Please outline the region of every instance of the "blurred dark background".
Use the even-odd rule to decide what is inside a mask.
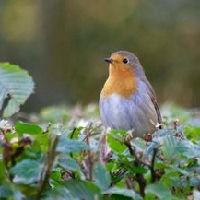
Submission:
[[[128,50],[134,52],[139,58],[145,69],[149,79],[156,90],[159,102],[172,101],[180,105],[188,107],[200,107],[200,0],[194,0],[190,1],[186,0],[128,0],[124,1],[120,0],[103,0],[99,1],[87,0],[8,0],[0,0],[0,62],[4,62],[8,61],[13,64],[17,64],[28,70],[33,77],[36,83],[36,87],[35,94],[31,96],[25,107],[26,111],[37,111],[42,107],[60,103],[73,104],[77,102],[86,103],[93,101],[98,101],[100,90],[108,74],[108,65],[104,63],[103,58],[110,55],[110,53],[119,50]]]

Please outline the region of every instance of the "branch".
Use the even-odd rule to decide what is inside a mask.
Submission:
[[[106,138],[106,134],[104,133],[102,133],[102,135],[100,139],[100,160],[105,164],[109,161],[112,156],[112,151],[110,147],[108,146]]]
[[[156,146],[153,150],[153,153],[151,163],[150,169],[151,173],[151,181],[152,183],[156,181],[157,177],[156,172],[154,168],[154,166],[156,155],[158,151],[158,149]]]
[[[139,185],[139,188],[141,196],[144,197],[145,195],[146,180],[143,175],[144,174],[140,174],[136,173],[135,178]],[[135,151],[130,142],[130,141],[125,140],[125,142],[124,142],[127,147],[128,147],[130,154],[134,156],[135,158],[134,165],[137,167],[141,166],[141,162],[140,161],[137,157]]]
[[[58,142],[59,136],[60,135],[55,135],[55,136],[52,140],[47,157],[42,174],[41,173],[41,178],[39,190],[37,195],[36,200],[40,200],[41,198],[42,192],[44,191],[49,180],[50,175],[52,170],[53,164],[56,154],[56,147]]]
[[[84,161],[85,172],[87,179],[87,180],[92,181],[93,181],[93,170],[94,164],[97,160],[97,159],[96,155],[92,152],[90,151],[92,150],[88,150],[87,152],[86,150],[87,156],[87,157]],[[94,124],[90,123],[89,123],[87,127],[85,129],[85,136],[83,140],[90,148],[90,138],[92,134],[92,125]]]

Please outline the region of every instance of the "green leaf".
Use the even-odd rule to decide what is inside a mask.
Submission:
[[[175,177],[179,178],[180,181],[180,172],[172,168],[173,169],[167,170],[166,169],[165,174],[161,177],[160,181],[164,183],[165,183],[165,185],[169,187],[169,188],[173,186],[173,183],[172,178],[176,178]]]
[[[48,152],[48,146],[50,141],[50,137],[49,136],[51,135],[47,134],[39,134],[41,135],[37,135],[36,138],[37,142],[40,146],[41,150],[46,152],[47,150]]]
[[[156,183],[148,185],[147,186],[145,190],[145,194],[153,194],[158,197],[160,198],[158,199],[166,200],[170,200],[171,198],[171,194],[170,189],[165,186],[161,183]]]
[[[184,126],[184,133],[188,139],[192,140],[194,143],[198,142],[200,139],[200,127],[196,125],[198,125],[199,124],[193,125],[193,126],[189,124],[189,125]]]
[[[191,157],[193,153],[193,149],[190,144],[190,143],[185,140],[182,140],[174,136],[166,136],[163,141],[163,146],[161,148],[163,154],[165,158],[166,158],[170,161],[171,161],[178,158],[178,156],[183,155]]]
[[[111,182],[111,178],[110,174],[106,169],[104,165],[99,162],[95,164],[93,174],[94,174],[94,178],[96,183],[100,188],[103,192],[104,191],[110,186]]]
[[[7,199],[22,200],[24,199],[24,195],[19,191],[19,188],[15,187],[16,186],[12,184],[9,182],[5,182],[2,184],[1,182],[0,189],[0,199]]]
[[[75,198],[73,199],[79,199],[94,200],[96,196],[100,194],[100,190],[94,183],[85,181],[80,181],[72,180],[74,181],[69,181],[64,184],[68,190],[70,194]]]
[[[70,135],[70,138],[74,139],[78,139],[78,137],[80,133],[83,128],[84,127],[77,127],[75,130],[74,129]]]
[[[4,117],[8,117],[15,113],[19,111],[20,107],[20,105],[23,105],[33,91],[34,87],[34,83],[32,79],[29,75],[28,72],[22,69],[18,66],[9,64],[10,63],[0,63],[0,109],[2,109],[3,103],[9,94],[11,98],[8,102],[8,104],[4,112]]]
[[[178,151],[177,153],[176,149],[178,142],[177,138],[173,136],[166,136],[165,140],[164,138],[162,149],[161,147],[163,153],[166,158],[170,160],[174,157],[177,156]]]
[[[147,173],[147,169],[143,167],[137,167],[133,165],[131,168],[131,171],[138,174],[143,174]]]
[[[122,141],[123,139],[121,136],[117,135],[117,132],[115,135],[111,133],[110,133],[108,134],[107,135],[107,141],[112,150],[116,152],[116,153],[120,153],[120,154],[124,152],[124,151],[127,147],[124,145]]]
[[[71,158],[67,156],[65,156],[61,154],[59,159],[58,160],[59,165],[65,169],[66,170],[76,171],[80,171],[81,170],[75,159]]]
[[[53,179],[53,180],[58,182],[59,180],[60,182],[62,178],[61,171],[53,171],[51,174],[51,179]]]
[[[102,193],[105,194],[117,194],[122,195],[126,197],[129,197],[133,199],[143,199],[138,196],[140,195],[136,195],[134,191],[127,189],[120,188],[116,187],[113,187],[109,189],[106,191]]]
[[[64,137],[60,137],[59,142],[57,147],[57,151],[59,152],[66,153],[77,153],[83,150],[87,150],[89,147],[83,142],[72,139],[71,139]]]
[[[63,184],[60,184],[56,186],[53,190],[48,190],[42,199],[49,200],[59,199],[60,200],[90,200],[99,199],[98,196],[100,196],[100,189],[93,183],[85,181],[78,181],[74,180],[72,181],[68,181]]]
[[[12,190],[9,186],[10,185],[4,184],[3,183],[0,187],[0,199],[3,198],[7,198],[12,196],[13,195],[13,191]]]
[[[24,133],[32,135],[38,135],[42,133],[42,128],[38,125],[34,124],[30,124],[26,123],[18,122],[15,127],[17,132],[19,136],[22,136]]]
[[[59,184],[59,185],[56,186],[53,190],[49,190],[45,193],[43,198],[41,199],[48,200],[58,200],[56,199],[61,200],[77,200],[77,198],[74,198],[70,193],[68,189],[64,186]]]
[[[27,159],[26,159],[19,162],[12,168],[11,167],[10,173],[14,174],[15,175],[14,182],[28,184],[36,182],[39,180],[42,169],[42,164],[35,160]]]
[[[4,163],[2,159],[0,159],[0,182],[3,182],[5,180],[6,176],[6,171]]]

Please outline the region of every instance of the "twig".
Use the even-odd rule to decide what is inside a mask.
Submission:
[[[173,122],[174,130],[177,130],[179,125],[179,120],[177,119]]]
[[[154,168],[154,166],[156,155],[158,151],[158,149],[156,146],[153,150],[153,153],[151,163],[150,169],[151,173],[151,181],[152,183],[156,181],[157,177],[156,172]]]
[[[145,195],[146,180],[142,174],[137,174],[137,172],[135,178],[139,185],[140,193],[143,198]],[[137,164],[137,160],[135,160],[135,166],[137,167],[138,166],[139,167],[140,166],[138,162]]]
[[[87,160],[88,166],[88,180],[91,181],[93,180],[93,173],[92,173],[94,161],[93,163],[93,156],[90,150],[88,150],[88,156]],[[92,126],[92,124],[91,122],[88,126],[88,128],[86,130],[86,135],[84,139],[84,140],[88,146],[90,146],[90,142],[89,139],[92,132],[91,130]]]
[[[103,133],[100,139],[100,158],[101,162],[103,162],[105,164],[109,161],[112,156],[112,151],[108,145],[107,142],[106,138],[106,134],[104,133]]]
[[[132,181],[131,177],[127,177],[125,180],[126,187],[129,189],[130,189],[134,190],[135,188],[133,183],[133,179]]]
[[[90,145],[89,142],[89,137],[91,136],[92,132],[92,123],[89,123],[88,127],[86,128],[85,129],[86,135],[83,140],[84,141],[85,141],[88,146]]]
[[[0,111],[0,118],[2,119],[4,112],[11,98],[11,94],[10,96],[9,92],[4,100],[2,107]]]
[[[76,127],[75,127],[72,132],[70,136],[70,139],[73,139],[75,133],[77,129]],[[72,152],[70,152],[70,157],[73,158],[74,157]]]
[[[41,178],[39,190],[37,195],[36,200],[40,200],[41,198],[42,192],[44,191],[47,184],[52,170],[53,164],[55,158],[56,152],[56,147],[58,142],[59,136],[60,135],[55,135],[55,136],[52,140],[49,151],[47,157],[42,174],[41,173]]]
[[[89,150],[85,153],[87,153],[87,157],[88,158],[84,159],[83,163],[80,163],[80,164],[85,175],[87,179],[87,180],[92,181],[93,181],[93,171],[94,163],[98,160],[96,154],[92,152]]]
[[[77,129],[76,127],[74,128],[73,129],[73,130],[70,136],[70,139],[73,139],[75,133]]]
[[[138,182],[139,186],[140,193],[143,198],[145,195],[146,180],[142,174],[140,174],[136,173],[135,178],[136,181]],[[127,147],[128,147],[130,154],[134,156],[135,158],[134,165],[137,167],[141,166],[141,162],[140,161],[137,157],[135,151],[130,142],[131,141],[126,141],[124,142]]]
[[[93,180],[93,173],[92,173],[94,162],[93,164],[93,159],[92,155],[90,151],[88,151],[88,180],[91,181]]]
[[[93,170],[94,164],[97,159],[95,154],[92,152],[90,151],[92,150],[88,150],[84,153],[87,153],[87,157],[84,161],[85,165],[85,170],[86,168],[85,172],[87,179],[87,180],[92,181],[93,179]],[[94,124],[90,123],[89,123],[87,127],[85,129],[85,138],[84,136],[83,140],[90,148],[90,138],[92,134],[93,128],[92,130],[92,125]]]

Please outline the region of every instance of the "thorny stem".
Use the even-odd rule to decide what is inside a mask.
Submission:
[[[86,135],[84,139],[82,140],[85,141],[88,146],[90,145],[89,142],[89,137],[91,136],[92,132],[92,124],[91,122],[85,130],[86,134]]]
[[[132,188],[134,190],[135,189],[134,186],[133,182],[130,177],[127,177],[125,181],[127,188],[131,190]]]
[[[135,178],[139,185],[139,188],[141,196],[144,197],[145,195],[146,180],[145,179],[143,175],[141,174],[136,173],[136,174]],[[125,145],[128,147],[130,154],[134,156],[135,158],[135,159],[134,163],[136,167],[139,166],[141,166],[141,162],[138,159],[135,153],[135,151],[131,144],[130,145],[130,141],[125,141]]]
[[[84,169],[87,179],[90,181],[94,180],[93,179],[93,167],[96,160],[97,159],[94,153],[89,150],[85,152],[87,153],[87,158],[85,160],[85,171]],[[85,136],[83,140],[90,148],[90,137],[94,135],[97,135],[92,133],[93,129],[92,131],[92,123],[90,123],[85,130]]]
[[[101,162],[103,162],[105,164],[108,162],[112,155],[112,152],[110,148],[107,143],[106,136],[106,135],[107,134],[103,133],[100,139],[100,158]]]
[[[55,158],[56,152],[56,147],[58,142],[59,136],[60,135],[55,135],[55,136],[52,140],[49,151],[47,157],[42,174],[41,173],[41,178],[39,190],[37,195],[36,200],[40,200],[41,198],[42,192],[44,191],[47,184],[52,170],[53,164]]]
[[[130,142],[131,141],[126,141],[124,142],[127,147],[128,147],[130,154],[134,156],[135,157],[135,161],[134,162],[135,166],[139,166],[143,165],[148,167],[150,169],[151,173],[151,181],[152,183],[156,181],[159,177],[158,177],[154,168],[155,161],[158,150],[158,147],[156,147],[153,149],[153,153],[152,157],[151,164],[146,163],[138,159],[137,155],[136,155],[135,151]],[[146,181],[143,175],[141,174],[136,174],[135,178],[139,185],[140,193],[144,198],[145,194]]]
[[[156,177],[156,172],[154,168],[154,166],[156,155],[158,151],[158,148],[155,147],[153,150],[153,153],[150,167],[151,175],[151,181],[152,183],[156,181],[157,175]]]
[[[88,152],[88,157],[87,159],[88,163],[87,161],[88,165],[88,180],[91,181],[93,180],[93,176],[92,172],[93,166],[93,157],[91,151],[90,153],[90,149]],[[90,145],[89,137],[91,136],[91,132],[92,124],[91,122],[88,126],[88,128],[86,130],[86,135],[84,139],[84,140],[89,147]]]
[[[176,119],[173,123],[174,127],[174,130],[177,130],[179,125],[179,121],[177,120]]]
[[[88,151],[88,177],[89,181],[92,181],[93,179],[92,168],[93,170],[93,162],[92,155],[90,151]]]

